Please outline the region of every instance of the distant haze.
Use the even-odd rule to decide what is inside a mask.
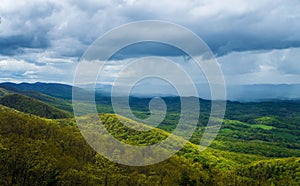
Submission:
[[[257,85],[256,84],[252,85],[230,85],[226,87],[227,93],[227,99],[234,101],[252,101],[275,100],[300,100],[300,84],[261,84]],[[177,94],[175,90],[171,87],[165,86],[156,86],[147,84],[149,85],[141,85],[134,87],[130,95],[135,96],[145,97],[162,96],[176,96]],[[199,97],[206,99],[210,99],[210,92],[209,87],[206,83],[201,85],[197,85],[198,90],[199,94]],[[96,91],[103,94],[110,95],[110,91],[112,87],[111,85],[107,85],[97,84],[96,87]]]

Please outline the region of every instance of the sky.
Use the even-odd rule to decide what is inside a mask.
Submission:
[[[283,1],[277,0],[228,0],[224,1],[214,0],[162,0],[158,1],[152,0],[143,1],[127,0],[110,1],[106,0],[89,0],[85,1],[77,0],[47,0],[43,1],[37,0],[25,0],[19,1],[1,0],[0,7],[1,22],[0,27],[0,82],[10,81],[15,82],[56,82],[72,84],[76,68],[84,52],[93,41],[113,28],[133,21],[152,20],[159,20],[166,21],[181,25],[189,29],[206,42],[215,56],[223,72],[226,83],[231,85],[246,84],[300,84],[300,1],[296,0]],[[118,70],[115,65],[110,65],[106,71],[103,83],[111,83],[112,78]],[[135,57],[129,52],[124,54],[123,58],[111,62],[121,64]],[[156,55],[170,55],[173,60],[182,60],[182,56],[169,54],[167,49]],[[186,66],[187,69],[193,69],[193,67]]]

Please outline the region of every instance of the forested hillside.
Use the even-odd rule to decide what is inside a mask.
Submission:
[[[140,167],[133,167],[116,164],[96,153],[84,140],[77,126],[75,119],[71,116],[72,106],[70,100],[55,97],[31,90],[20,90],[16,87],[7,89],[3,87],[0,92],[0,185],[300,185],[300,103],[296,101],[281,101],[250,103],[228,102],[224,121],[218,135],[209,148],[200,153],[198,146],[205,128],[209,116],[210,106],[210,101],[199,99],[201,107],[198,126],[192,137],[182,150],[169,159],[158,164]],[[166,138],[175,128],[180,116],[180,100],[176,97],[164,97],[168,109],[166,117],[158,127],[144,132],[131,129],[123,124],[126,123],[136,127],[150,127],[121,116],[117,118],[113,113],[109,97],[101,97],[96,97],[98,111],[101,119],[108,131],[119,140],[132,145],[146,145],[155,144]],[[140,98],[130,97],[130,105],[134,114],[139,118],[146,118],[151,114],[148,105],[151,98]],[[128,155],[128,153],[114,150],[116,156]],[[88,120],[90,116],[81,116]],[[105,145],[110,148],[110,144]]]
[[[64,118],[71,117],[71,114],[42,102],[32,98],[19,94],[10,94],[0,98],[0,104],[10,107],[23,112],[28,113],[47,118],[51,118],[53,119],[60,118]]]
[[[299,174],[300,158],[276,159],[272,160],[263,156],[249,155],[216,150],[209,148],[202,152],[199,152],[197,146],[189,143],[179,152],[170,159],[155,165],[140,167],[132,167],[115,164],[111,162],[99,155],[87,145],[76,126],[73,119],[47,120],[19,112],[0,105],[0,144],[1,162],[0,167],[1,185],[264,185],[289,183],[293,185],[300,183]],[[123,125],[116,119],[114,115],[101,115],[106,127],[108,127],[112,134],[117,135],[120,139],[132,143],[145,144],[144,137],[140,134],[132,134],[122,135],[117,131],[122,131],[126,132]],[[164,134],[154,129],[152,137],[153,142],[158,142]],[[130,135],[137,136],[131,139]]]
[[[55,107],[64,110],[68,112],[73,112],[73,109],[71,103],[72,91],[72,87],[67,85],[58,84],[54,84],[38,83],[33,84],[25,83],[18,84],[12,83],[0,83],[0,97],[5,95],[12,94],[19,94],[27,96],[38,100]],[[44,87],[43,90],[39,88]]]

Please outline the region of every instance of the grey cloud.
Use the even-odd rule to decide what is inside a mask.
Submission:
[[[233,84],[254,84],[269,83],[273,84],[282,83],[286,83],[290,84],[295,83],[300,83],[300,70],[299,66],[300,52],[300,48],[289,48],[289,49],[258,51],[234,52],[225,56],[219,57],[218,60],[228,83]]]
[[[299,9],[300,5],[299,1],[295,0],[291,1],[229,1],[225,2],[215,1],[186,1],[182,2],[174,1],[161,1],[159,4],[149,0],[147,4],[140,1],[123,9],[122,14],[130,20],[149,19],[160,19],[181,24],[188,27],[206,41],[216,55],[221,56],[234,51],[262,50],[273,49],[280,49],[294,47],[300,47],[300,36],[297,30],[300,30],[300,24],[298,24],[300,17]]]
[[[283,76],[290,73],[295,80],[300,72],[298,62],[300,58],[298,50],[288,53],[286,59],[276,60],[285,54],[270,53],[274,57],[267,57],[268,61],[257,53],[266,53],[275,49],[294,50],[293,48],[300,47],[300,10],[300,4],[298,0],[282,1],[278,0],[252,1],[221,1],[217,0],[207,1],[179,1],[174,0],[124,1],[93,0],[83,1],[78,0],[72,1],[67,0],[57,1],[47,0],[43,1],[33,0],[15,1],[3,0],[0,5],[0,15],[2,19],[0,26],[0,55],[23,59],[29,63],[42,66],[49,63],[53,68],[62,70],[68,68],[70,73],[86,49],[95,39],[116,26],[133,21],[148,19],[155,19],[173,22],[185,26],[193,31],[205,41],[219,59],[224,73],[229,76],[235,75],[252,74],[253,78],[260,70],[260,65],[271,66],[274,70],[273,75]],[[180,56],[184,55],[181,51],[165,46],[153,45],[138,45],[125,48],[114,56],[113,59],[123,59],[150,55],[167,56]],[[181,34],[171,33],[167,36],[163,36],[186,42]],[[63,79],[63,75],[52,77],[46,71],[44,75],[35,76],[39,78],[48,79],[59,77]],[[65,64],[65,58],[71,58],[70,64]],[[272,78],[266,75],[266,80]],[[110,43],[103,48],[114,44]],[[9,73],[4,75],[8,77]]]
[[[149,56],[187,56],[187,54],[183,51],[177,48],[163,43],[153,42],[140,42],[123,48],[116,53],[110,58],[113,59],[122,59],[130,57],[132,58],[136,57]]]
[[[2,22],[0,25],[0,54],[5,55],[14,55],[26,52],[26,49],[34,48],[39,49],[45,49],[51,46],[50,38],[47,34],[49,30],[50,30],[54,23],[51,23],[46,19],[53,14],[55,8],[52,3],[46,2],[41,4],[30,2],[24,4],[20,3],[18,7],[18,2],[14,7],[6,1],[0,7]],[[5,7],[5,5],[10,5],[9,7]]]
[[[44,49],[49,47],[50,46],[50,42],[48,40],[44,35],[40,34],[36,34],[34,35],[18,35],[6,37],[0,37],[0,54],[5,55],[15,55],[19,53],[23,53],[25,51],[21,49],[23,48],[33,48]]]
[[[278,64],[278,70],[283,73],[291,75],[299,75],[300,73],[300,64],[299,66],[300,58],[300,48],[293,48],[291,49],[286,49],[282,51],[280,56],[278,56],[277,60],[279,61]]]
[[[206,41],[216,55],[221,56],[234,51],[240,51],[268,49],[280,49],[294,47],[300,47],[300,36],[298,32],[300,29],[299,19],[300,15],[299,11],[300,5],[299,1],[295,0],[283,2],[281,1],[262,1],[258,2],[236,1],[229,2],[211,1],[206,2],[196,1],[176,1],[164,0],[159,2],[155,1],[90,1],[63,1],[59,2],[47,1],[42,2],[34,1],[29,3],[23,7],[21,12],[15,9],[4,11],[5,7],[2,8],[4,12],[1,16],[11,23],[5,35],[0,34],[0,37],[13,37],[21,34],[7,35],[8,32],[13,29],[23,33],[22,37],[27,38],[37,38],[41,44],[35,43],[19,44],[11,42],[14,46],[1,42],[1,47],[6,54],[13,53],[24,47],[56,48],[59,55],[80,57],[85,49],[92,41],[105,32],[114,27],[127,22],[148,19],[155,19],[174,22],[185,26],[192,30]],[[71,52],[66,52],[65,49],[70,46],[61,46],[65,48],[57,47],[59,42],[63,42],[68,38],[72,38],[73,43],[78,43],[82,49],[75,49]],[[19,43],[24,43],[21,38]]]

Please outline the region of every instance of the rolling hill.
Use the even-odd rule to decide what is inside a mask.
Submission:
[[[64,98],[57,98],[66,96],[64,97],[70,98],[72,95],[72,89],[69,85],[55,84],[38,83],[34,84],[24,83],[19,84],[11,83],[0,83],[0,97],[6,95],[13,93],[15,93],[27,96],[36,99],[52,106],[71,113],[73,112],[73,109],[71,104],[71,100],[68,100]],[[60,89],[61,87],[65,87],[63,91],[59,91],[55,93],[52,92],[54,91],[49,91],[54,88],[56,89]],[[42,90],[38,89],[39,85],[43,87],[45,88]],[[51,93],[52,93],[58,97],[53,97]]]
[[[2,88],[0,88],[0,97],[2,97],[8,95],[9,93],[6,89]]]
[[[243,154],[217,150],[209,148],[202,152],[198,151],[198,146],[188,142],[184,148],[171,158],[158,164],[140,167],[133,167],[116,164],[109,161],[91,149],[85,142],[76,126],[66,125],[67,122],[72,123],[73,119],[55,120],[44,119],[31,115],[16,111],[4,106],[0,106],[0,162],[0,185],[7,185],[84,185],[196,185],[277,185],[289,183],[296,185],[300,183],[297,172],[300,164],[300,158],[271,159],[261,156]],[[130,134],[122,122],[116,119],[115,115],[105,114],[100,116],[112,134],[127,143],[143,144],[145,139],[143,135],[149,136],[155,143],[161,140],[160,136],[168,135],[167,133],[156,129],[148,131],[144,134],[134,132]],[[123,119],[128,122],[132,125],[143,125],[124,118]]]
[[[206,151],[200,152],[197,145],[200,141],[208,119],[210,110],[210,101],[199,99],[201,108],[198,126],[192,137],[185,147],[174,156],[167,160],[158,164],[141,167],[130,167],[112,163],[92,150],[82,137],[75,121],[71,116],[72,109],[69,86],[61,91],[52,89],[56,84],[19,84],[1,83],[0,88],[0,103],[9,107],[0,105],[0,156],[1,164],[0,185],[62,185],[72,185],[76,184],[85,185],[156,185],[300,185],[300,164],[300,101],[285,101],[277,100],[258,102],[234,102],[228,101],[225,119],[217,137]],[[180,116],[180,101],[178,97],[164,97],[168,109],[166,117],[158,127],[145,132],[136,131],[125,126],[124,122],[136,127],[150,127],[121,116],[121,121],[114,116],[110,101],[110,97],[97,95],[97,109],[107,129],[114,137],[123,142],[134,145],[145,145],[154,144],[166,138],[176,126]],[[130,97],[130,105],[135,115],[140,118],[146,118],[150,115],[149,104],[150,98],[136,97]],[[125,152],[115,151],[116,156],[124,155],[131,156]],[[40,90],[31,86],[42,86],[45,90]],[[92,116],[81,116],[88,120]],[[111,144],[106,144],[107,148],[111,148]],[[14,167],[16,161],[20,166]]]
[[[42,117],[55,119],[60,118],[64,118],[71,117],[71,114],[67,113],[67,112],[54,107],[42,102],[32,98],[19,94],[10,94],[0,98],[0,104],[10,107],[23,112],[36,115]]]

